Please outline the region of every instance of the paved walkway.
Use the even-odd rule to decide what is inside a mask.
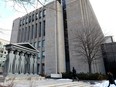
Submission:
[[[3,83],[1,84],[8,85],[12,83],[13,83],[13,87],[95,87],[93,86],[88,82],[78,81],[71,82],[73,81],[70,79],[49,79],[35,80],[31,79],[33,80],[25,80],[21,79],[23,80],[9,80],[5,83]]]
[[[47,81],[43,80],[45,81],[37,81],[35,82],[36,81],[32,82],[24,83],[26,82],[16,83],[14,87],[31,87],[29,86],[34,87],[94,87],[92,86],[88,83],[87,83],[80,81],[79,82],[75,81],[76,82],[67,81],[61,80],[63,81],[55,80],[45,80]]]

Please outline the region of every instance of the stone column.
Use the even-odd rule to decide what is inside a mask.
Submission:
[[[34,74],[37,74],[37,56],[34,56]]]
[[[16,56],[14,69],[14,73],[18,74],[19,70],[19,58],[20,60],[19,52],[17,50]]]
[[[12,75],[13,71],[13,65],[14,55],[14,51],[10,51],[9,55],[8,56],[9,60],[8,73],[9,75],[11,73]]]
[[[33,72],[33,65],[34,61],[33,56],[31,53],[30,60],[30,74],[34,73]]]
[[[25,53],[25,72],[26,74],[29,73],[29,54],[27,53]]]
[[[21,58],[20,63],[20,73],[24,74],[24,71],[25,67],[24,69],[25,65],[25,57],[23,52],[21,55],[21,56],[20,60]]]
[[[62,8],[62,7],[60,3],[58,1],[57,3],[57,36],[58,34],[57,38],[58,42],[57,40],[58,44],[57,42],[58,46],[58,57],[57,61],[58,65],[58,71],[59,73],[66,72],[66,67],[65,64],[66,66],[65,61],[66,63],[65,58],[65,52],[64,39],[64,29],[63,22],[63,18],[62,11],[63,13]]]

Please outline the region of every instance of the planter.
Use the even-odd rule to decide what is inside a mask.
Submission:
[[[61,78],[62,78],[62,74],[51,74],[51,78],[58,78],[56,79]]]

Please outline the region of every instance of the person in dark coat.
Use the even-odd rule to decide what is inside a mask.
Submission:
[[[111,84],[114,84],[116,87],[116,84],[112,73],[110,72],[107,73],[108,77],[109,83],[108,87],[110,87]]]
[[[75,68],[73,66],[72,73],[72,81],[76,80],[75,79],[79,81],[78,77],[77,77]]]

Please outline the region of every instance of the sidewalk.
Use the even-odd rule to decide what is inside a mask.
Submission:
[[[31,84],[31,87],[94,87],[88,83],[81,81],[77,82],[79,81],[71,82],[73,81],[70,81],[66,80],[68,81],[64,80],[44,80],[42,81],[35,81],[30,83],[32,84],[24,83],[19,83],[15,84],[15,86],[13,87],[30,87]]]

